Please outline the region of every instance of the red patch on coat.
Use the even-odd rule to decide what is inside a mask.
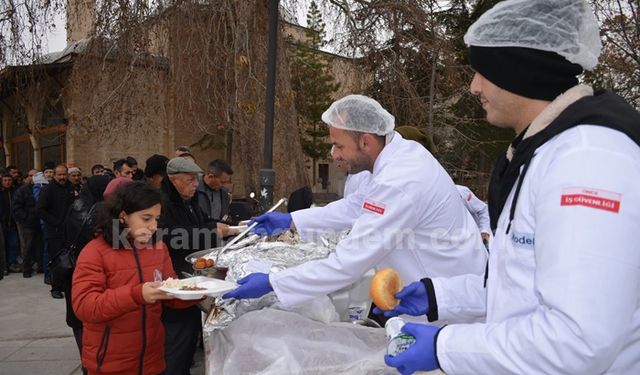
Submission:
[[[582,206],[611,212],[618,213],[620,209],[621,199],[622,194],[597,189],[582,187],[573,187],[569,188],[564,188],[561,197],[561,206]]]
[[[382,215],[384,214],[385,210],[385,205],[380,203],[374,202],[369,200],[365,200],[362,208],[370,211],[377,214]]]

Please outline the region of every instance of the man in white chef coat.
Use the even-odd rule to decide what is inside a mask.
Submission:
[[[440,368],[448,374],[640,374],[640,254],[638,240],[640,229],[640,114],[620,97],[608,91],[594,92],[591,87],[578,84],[577,76],[584,70],[595,68],[601,48],[597,20],[585,0],[506,0],[483,14],[468,30],[464,40],[470,47],[469,62],[476,72],[470,87],[471,93],[478,96],[490,124],[513,129],[517,135],[506,154],[498,160],[491,180],[489,202],[491,224],[495,231],[486,278],[473,275],[448,278],[429,277],[412,283],[399,293],[400,305],[386,315],[404,314],[427,315],[429,320],[486,317],[486,323],[453,324],[440,328],[426,324],[407,323],[402,330],[416,337],[416,343],[395,357],[385,357],[386,363],[398,369],[403,375]]]
[[[482,238],[485,243],[489,240],[491,232],[488,205],[477,197],[468,187],[460,185],[455,185],[467,209],[474,219],[481,233]]]
[[[330,137],[333,144],[332,156],[337,162],[345,161],[351,174],[366,171],[372,172],[366,188],[357,189],[362,198],[358,205],[348,205],[342,214],[355,219],[349,235],[337,245],[336,251],[324,259],[312,261],[275,273],[254,273],[238,281],[240,288],[226,294],[225,298],[257,298],[273,290],[282,304],[289,306],[299,304],[346,287],[356,281],[370,269],[388,267],[396,269],[405,281],[428,275],[433,277],[458,275],[469,273],[481,276],[485,270],[487,256],[478,229],[469,213],[465,209],[451,178],[429,152],[418,143],[407,141],[394,131],[394,117],[373,99],[359,95],[349,95],[333,103],[321,118],[330,126]],[[294,227],[302,233],[325,229],[330,205],[320,210],[312,209],[297,211],[291,214],[269,213],[255,219],[259,224],[255,232],[270,235]]]

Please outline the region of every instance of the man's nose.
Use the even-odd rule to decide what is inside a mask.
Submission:
[[[470,93],[473,95],[479,95],[481,91],[481,85],[482,77],[476,72],[474,75],[472,80],[470,84]]]

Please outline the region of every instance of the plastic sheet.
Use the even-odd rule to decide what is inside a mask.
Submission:
[[[294,312],[270,308],[248,313],[231,322],[226,329],[205,332],[205,336],[208,374],[259,374],[263,375],[298,374],[396,374],[396,370],[386,366],[383,359],[386,349],[385,330],[378,328],[371,328],[349,323],[332,323],[328,324],[316,321]]]

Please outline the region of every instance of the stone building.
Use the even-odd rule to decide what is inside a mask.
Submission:
[[[128,67],[129,77],[114,82],[113,77],[118,68],[118,61],[104,60],[100,77],[92,79],[89,88],[76,78],[83,70],[87,59],[83,59],[93,27],[92,15],[95,11],[95,0],[70,0],[67,15],[67,48],[60,52],[49,54],[35,64],[24,66],[8,66],[0,71],[0,119],[2,127],[1,138],[5,165],[15,164],[22,172],[34,167],[40,169],[45,162],[72,163],[79,167],[88,175],[92,165],[98,163],[110,167],[113,161],[126,156],[135,157],[142,168],[147,157],[155,153],[172,156],[177,145],[191,145],[198,162],[204,168],[209,160],[220,158],[229,160],[235,169],[234,182],[234,196],[239,197],[256,188],[255,163],[243,153],[239,153],[237,145],[246,142],[246,132],[233,135],[224,129],[212,135],[218,138],[217,146],[206,142],[203,148],[203,132],[199,132],[197,127],[187,127],[177,119],[176,108],[171,102],[171,58],[158,53]],[[336,97],[355,92],[361,92],[364,80],[354,61],[337,55],[331,55],[334,77],[341,83],[341,90]],[[92,97],[82,93],[104,90],[122,90],[125,84],[124,90],[145,92],[139,101],[118,102],[118,115],[105,118],[97,108],[101,103],[92,102]],[[311,183],[315,192],[342,194],[344,176],[334,169],[334,164],[327,160],[319,162],[317,174],[324,179],[324,185],[317,181]],[[308,182],[312,175],[309,164],[302,161],[293,163],[281,162],[276,169],[281,178],[291,178],[286,186],[292,190],[305,182],[298,173],[305,174]],[[274,154],[279,153],[281,159],[286,159],[289,147],[295,145],[297,133],[276,128]],[[302,27],[281,21],[281,33],[288,35],[305,35]],[[116,130],[121,123],[127,123],[126,132]],[[261,154],[262,144],[256,141],[256,154]],[[209,109],[195,107],[196,115]],[[276,110],[287,112],[286,104]]]

